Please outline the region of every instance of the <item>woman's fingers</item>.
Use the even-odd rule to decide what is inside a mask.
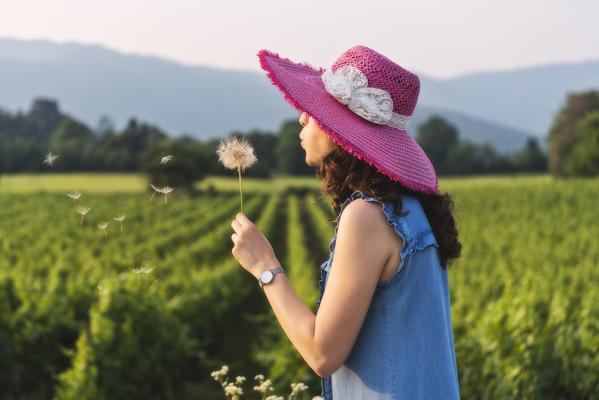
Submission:
[[[232,228],[236,231],[234,232],[239,232],[241,230],[242,226],[237,220],[233,220],[231,223]]]
[[[242,213],[238,213],[236,217],[236,220],[239,221],[242,226],[251,226],[252,224],[252,222]]]

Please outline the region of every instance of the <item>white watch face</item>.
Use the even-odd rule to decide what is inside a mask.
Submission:
[[[260,279],[262,282],[263,283],[269,283],[273,278],[273,274],[270,270],[266,270],[261,273]]]

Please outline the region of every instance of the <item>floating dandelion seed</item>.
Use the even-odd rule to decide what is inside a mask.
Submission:
[[[150,201],[152,201],[156,193],[156,192],[160,192],[160,188],[157,187],[152,184],[150,184],[151,187],[154,191],[151,197]]]
[[[219,160],[227,169],[237,169],[239,178],[241,205],[241,212],[243,212],[243,208],[241,178],[241,172],[253,164],[257,160],[253,148],[250,143],[243,139],[240,140],[235,137],[226,142],[221,142],[216,152],[219,156]]]
[[[150,273],[155,268],[151,267],[153,268],[139,268],[133,269],[133,272],[136,274],[146,274],[146,275]]]
[[[145,268],[139,267],[141,268],[134,268],[132,272],[138,275],[137,281],[138,279],[138,285],[140,282],[140,277],[141,275],[145,275],[147,277],[149,273],[153,271],[154,268],[153,267],[149,268]]]
[[[158,192],[164,194],[165,203],[167,203],[167,194],[172,192],[174,189],[171,187],[167,186],[161,187],[157,187],[152,184],[150,184],[150,185],[155,192],[153,194],[151,198],[151,200],[152,200],[156,192]]]
[[[166,164],[166,163],[170,161],[173,157],[172,155],[168,155],[163,157],[162,157],[160,161],[160,165]]]
[[[50,152],[48,152],[43,162],[45,164],[52,166],[54,161],[59,157],[58,155],[54,155]]]
[[[112,218],[116,221],[120,223],[120,231],[123,232],[123,222],[126,218],[127,217],[123,214],[119,215],[119,216]]]
[[[81,197],[81,193],[80,192],[77,192],[73,193],[68,193],[67,196],[75,200],[77,200]]]
[[[87,207],[79,207],[78,209],[78,213],[81,214],[81,220],[80,225],[82,224],[84,216],[88,213],[91,209]]]
[[[167,203],[167,194],[172,192],[173,190],[173,188],[168,186],[163,186],[165,187],[161,188],[161,191],[164,195],[165,203]]]
[[[107,233],[106,229],[108,225],[108,222],[103,222],[98,224],[97,223],[97,228],[98,228],[103,230],[106,237],[107,237]]]

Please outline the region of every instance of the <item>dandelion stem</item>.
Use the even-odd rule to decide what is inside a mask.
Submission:
[[[239,183],[240,187],[240,191],[241,207],[241,213],[243,213],[243,207],[242,190],[241,172],[241,168],[242,167],[238,166]]]
[[[106,229],[103,229],[106,239],[107,237],[107,233]]]
[[[124,222],[120,221],[120,228],[121,234],[123,231],[123,223]]]
[[[165,191],[164,195],[165,205],[167,202],[167,194]]]
[[[82,225],[83,220],[84,216],[85,215],[81,215],[80,225]]]

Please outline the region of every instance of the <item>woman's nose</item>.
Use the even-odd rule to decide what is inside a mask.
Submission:
[[[307,122],[306,119],[306,115],[307,114],[303,113],[300,118],[299,121],[300,125],[305,126],[306,122]]]

